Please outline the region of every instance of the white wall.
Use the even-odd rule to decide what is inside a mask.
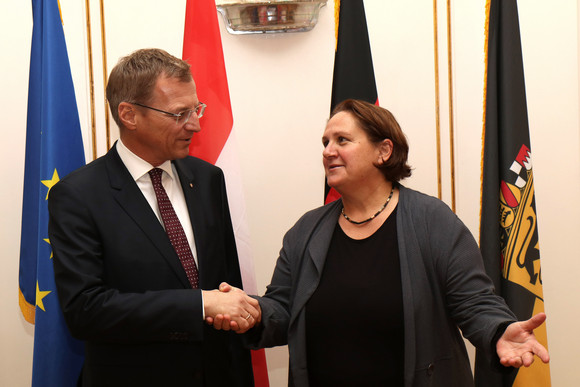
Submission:
[[[0,81],[0,115],[5,118],[0,131],[3,150],[0,157],[1,173],[2,180],[9,183],[2,183],[1,196],[4,200],[0,201],[0,238],[3,248],[3,257],[0,264],[0,308],[2,315],[0,321],[0,384],[18,386],[30,386],[32,359],[33,327],[24,320],[18,308],[18,272],[20,240],[20,227],[24,165],[24,154],[27,96],[28,75],[27,70],[29,64],[31,29],[31,3],[13,0],[8,8],[10,12],[0,12],[0,50],[2,57]]]
[[[318,25],[309,33],[240,36],[228,35],[220,18],[220,23],[246,199],[259,293],[263,292],[270,278],[283,234],[303,212],[321,204],[323,195],[320,138],[329,110],[334,48],[334,12],[331,0],[321,11]],[[578,79],[578,5],[574,0],[553,0],[547,8],[545,1],[521,1],[519,6],[532,146],[549,343],[553,386],[577,386],[575,349],[580,346],[574,323],[580,318],[579,256],[573,242],[580,229],[580,145]],[[3,151],[0,155],[3,181],[2,190],[0,236],[5,253],[0,268],[0,385],[30,386],[33,328],[23,320],[18,308],[17,287],[28,74],[32,21],[30,2],[7,0],[0,18],[2,70],[0,77]],[[418,0],[412,2],[369,0],[365,1],[380,103],[394,112],[409,138],[414,176],[405,184],[437,196],[435,132],[435,90],[433,22],[433,0]],[[485,0],[451,3],[454,131],[456,200],[457,212],[474,234],[478,235],[480,162],[483,95]],[[182,49],[184,0],[105,1],[108,69],[122,56],[141,47],[161,47],[179,57]],[[92,159],[88,90],[87,53],[84,1],[60,0],[88,158]],[[441,120],[443,200],[451,204],[449,149],[449,107],[447,75],[446,1],[438,0],[440,109]],[[98,1],[91,1],[97,123],[99,128],[95,147],[99,155],[106,151],[100,50]],[[285,386],[287,374],[286,348],[267,350],[271,386]]]

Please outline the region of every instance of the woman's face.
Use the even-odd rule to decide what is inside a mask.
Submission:
[[[353,192],[365,185],[373,185],[384,181],[384,174],[375,166],[384,154],[383,146],[372,143],[365,132],[361,129],[352,114],[348,112],[339,112],[329,120],[323,134],[322,141],[324,146],[323,155],[323,163],[328,184],[342,194]]]

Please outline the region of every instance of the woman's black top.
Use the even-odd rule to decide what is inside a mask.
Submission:
[[[397,239],[396,208],[379,229],[368,238],[357,240],[349,238],[337,223],[328,252],[319,285],[306,305],[307,364],[311,386],[403,386],[404,326],[400,268]]]

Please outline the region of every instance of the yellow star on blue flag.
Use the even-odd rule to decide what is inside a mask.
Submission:
[[[46,200],[48,200],[48,196],[51,188],[59,181],[59,177],[56,169],[54,169],[54,172],[52,178],[49,180],[43,180],[41,181],[48,189],[46,197],[45,201]]]
[[[47,238],[43,239],[44,241],[50,245],[50,240]],[[50,259],[54,258],[53,257],[53,254],[51,249]]]
[[[45,297],[53,291],[41,291],[38,284],[38,280],[37,282],[36,289],[36,306],[46,312],[43,301],[44,296]]]

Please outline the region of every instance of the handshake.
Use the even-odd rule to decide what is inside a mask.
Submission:
[[[216,330],[232,330],[238,333],[244,333],[256,325],[261,321],[261,310],[257,300],[248,296],[243,290],[232,286],[224,282],[219,285],[219,290],[203,291],[203,298],[206,323],[213,326]]]

